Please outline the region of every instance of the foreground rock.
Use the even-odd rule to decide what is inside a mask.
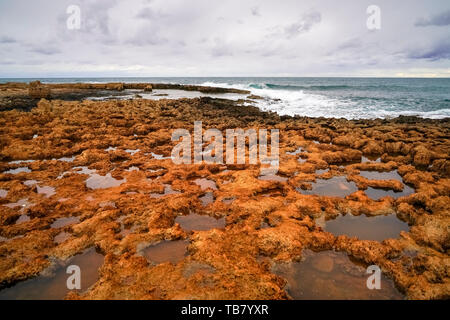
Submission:
[[[96,283],[85,293],[70,293],[66,299],[287,299],[284,279],[272,273],[271,266],[276,262],[300,261],[304,249],[342,251],[365,265],[377,264],[406,297],[412,299],[442,299],[450,297],[450,234],[450,149],[448,121],[401,118],[391,120],[359,121],[282,117],[225,100],[201,98],[180,100],[82,101],[42,100],[29,112],[14,110],[1,112],[0,123],[0,250],[0,287],[4,288],[42,273],[58,259],[63,260],[94,246],[105,258]],[[176,165],[168,158],[175,143],[171,141],[172,131],[180,127],[193,131],[193,122],[201,120],[205,129],[256,128],[278,128],[280,132],[280,167],[278,175],[287,179],[276,181],[258,179],[260,165]],[[410,224],[410,232],[404,232],[396,239],[387,239],[381,242],[334,235],[323,230],[320,219],[332,219],[341,214],[377,216],[393,214]],[[397,190],[402,187],[397,180],[372,181],[358,176],[363,170],[383,172],[395,171],[415,190],[413,194],[395,199],[388,196],[375,201],[364,194],[367,187],[379,187]],[[344,175],[358,185],[359,190],[344,198],[302,194],[298,189],[308,190],[319,176],[323,179]],[[176,263],[156,263],[144,257],[145,248],[166,240],[187,240],[188,244],[184,258]],[[192,212],[226,220],[225,228],[186,232],[174,219]],[[204,190],[195,183],[195,179],[209,179],[217,187]],[[327,273],[333,266],[333,261],[318,261],[316,268]],[[38,187],[54,187],[55,194],[48,196],[39,192]],[[61,227],[50,227],[60,218],[75,218]],[[208,192],[213,192],[212,202],[205,205],[200,199]],[[380,157],[380,162],[361,162],[362,156]],[[61,232],[69,234],[64,241],[54,241]],[[91,84],[76,84],[73,89],[91,88]],[[27,215],[30,219],[16,224],[21,215]],[[3,86],[12,92],[21,88]],[[51,90],[58,90],[58,85],[51,85]]]

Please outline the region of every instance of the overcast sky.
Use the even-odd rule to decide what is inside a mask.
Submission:
[[[32,0],[0,0],[0,77],[145,76],[429,76],[450,77],[450,0],[444,0],[369,0],[340,1],[332,0],[301,1],[297,0],[270,1],[160,0]],[[369,5],[377,5],[381,10],[381,30],[369,30],[365,24],[369,16],[366,11]],[[66,23],[69,16],[66,12],[69,5],[78,5],[81,11],[81,29],[69,30]]]

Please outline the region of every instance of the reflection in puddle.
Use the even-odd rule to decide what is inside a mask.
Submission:
[[[65,162],[73,162],[75,160],[76,156],[71,156],[73,157],[62,157],[58,159],[57,160]]]
[[[208,206],[207,205],[212,203],[213,201],[214,203],[214,197],[213,192],[207,192],[206,194],[199,198],[202,202],[203,207],[204,206]]]
[[[111,146],[103,150],[107,152],[112,151],[116,151],[117,147],[111,147]]]
[[[28,215],[24,214],[23,214],[16,220],[15,224],[18,224],[26,222],[30,220],[30,217]]]
[[[62,243],[71,237],[71,234],[63,231],[54,237],[54,242],[58,244]]]
[[[362,158],[361,162],[364,163],[370,162],[381,163],[381,157],[375,156],[376,157],[370,156],[362,156]]]
[[[286,182],[288,179],[289,178],[282,177],[278,175],[270,174],[268,175],[263,175],[258,177],[259,180],[268,181]]]
[[[382,241],[389,238],[398,238],[401,231],[409,231],[408,224],[398,219],[396,215],[392,214],[387,216],[380,216],[368,217],[364,215],[356,216],[349,214],[343,216],[339,216],[335,219],[326,221],[324,229],[336,236],[341,235],[346,235],[350,237],[356,237],[361,240],[371,240]]]
[[[392,280],[381,274],[381,289],[377,290],[371,290],[367,288],[367,283],[368,275],[365,267],[352,261],[345,253],[329,251],[315,253],[306,249],[303,253],[303,262],[282,263],[276,264],[272,271],[287,280],[286,290],[292,298],[298,300],[309,299],[313,300],[320,299],[327,300],[348,299],[375,300],[396,299],[403,299],[402,295],[395,287]]]
[[[226,198],[222,200],[223,203],[228,205],[229,204],[233,203],[236,199],[235,197],[230,197],[232,198]]]
[[[160,154],[156,154],[152,152],[149,153],[153,156],[152,157],[156,159],[156,160],[160,160],[171,159],[171,156],[165,157],[164,155]]]
[[[11,203],[5,204],[5,206],[10,208],[21,207],[22,209],[22,210],[28,207],[32,206],[30,202],[28,202],[28,198],[24,199],[21,199],[17,202],[15,203]]]
[[[7,190],[1,189],[0,190],[0,198],[5,198],[7,196],[8,192]]]
[[[150,246],[143,250],[143,255],[149,260],[155,263],[160,263],[167,262],[176,263],[184,259],[187,254],[187,247],[189,242],[185,240],[180,240],[170,241],[166,240],[168,241],[163,241],[155,245]]]
[[[10,161],[9,164],[15,164],[28,163],[32,163],[36,160],[31,160],[31,159],[29,160],[18,160]]]
[[[286,154],[291,155],[296,155],[305,151],[302,147],[298,147],[295,151],[291,152],[286,152]]]
[[[106,176],[102,176],[98,174],[94,173],[86,180],[86,185],[88,188],[95,189],[103,189],[120,186],[121,184],[126,182],[126,178],[125,178],[121,180],[116,179],[111,176],[111,173],[107,173]]]
[[[205,190],[209,188],[215,190],[217,190],[217,187],[215,181],[204,178],[201,178],[194,180],[194,183],[201,187],[202,190]]]
[[[191,213],[186,216],[178,216],[175,220],[175,222],[180,224],[181,228],[187,231],[205,231],[216,228],[225,228],[225,219],[221,218],[217,219],[213,217]]]
[[[81,271],[81,290],[75,290],[78,292],[84,292],[98,280],[98,269],[102,266],[104,258],[101,254],[97,253],[94,248],[90,248],[68,260],[64,262],[60,261],[57,265],[47,269],[40,275],[34,278],[18,283],[12,287],[0,290],[0,300],[28,300],[32,299],[43,300],[60,300],[64,298],[69,291],[66,283],[70,274],[65,273],[69,265],[77,265]]]
[[[97,171],[94,169],[90,169],[86,166],[77,166],[79,167],[74,167],[73,170],[76,171],[77,174],[82,174],[91,175]]]
[[[402,177],[398,174],[397,170],[395,170],[388,172],[368,171],[360,171],[360,175],[370,180],[396,180],[402,182]]]
[[[34,185],[38,183],[38,181],[36,180],[25,180],[23,184],[29,187]]]
[[[390,196],[394,198],[398,198],[400,197],[409,195],[415,193],[414,189],[409,186],[405,184],[403,190],[399,192],[395,192],[394,190],[388,189],[377,188],[369,187],[365,192],[367,196],[375,200],[379,199],[386,196]],[[395,180],[399,181],[403,183],[402,177],[398,174],[397,169],[389,172],[367,171],[360,171],[360,175],[368,179],[373,180]]]
[[[56,194],[55,189],[54,187],[46,186],[43,187],[37,186],[37,190],[38,194],[43,194],[48,198],[55,194]]]
[[[126,149],[125,152],[126,152],[132,155],[132,156],[136,153],[140,151],[140,149]]]
[[[18,167],[20,168],[12,169],[8,170],[3,173],[7,174],[12,174],[25,173],[29,173],[32,171],[27,167]]]
[[[181,192],[173,190],[171,185],[167,184],[165,184],[164,187],[164,193],[160,194],[161,193],[151,193],[150,196],[152,198],[160,198],[167,195],[180,194]]]
[[[347,181],[345,177],[341,176],[337,176],[339,177],[334,177],[330,179],[317,179],[316,183],[312,183],[312,190],[303,190],[297,187],[297,190],[303,194],[310,195],[332,196],[337,197],[344,197],[353,193],[358,190],[355,183],[351,181]]]
[[[63,218],[59,218],[51,224],[51,228],[59,228],[79,222],[79,217],[65,217]]]
[[[367,196],[375,200],[377,200],[383,197],[388,196],[395,198],[397,198],[409,195],[414,193],[415,192],[413,188],[409,187],[408,185],[404,185],[404,189],[400,192],[396,192],[392,190],[380,189],[369,187],[368,188],[365,192]]]
[[[136,171],[140,171],[140,170],[139,168],[135,166],[132,166],[125,170],[125,171],[129,172]]]

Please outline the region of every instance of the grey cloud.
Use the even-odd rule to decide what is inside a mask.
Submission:
[[[409,58],[414,59],[424,59],[433,61],[440,60],[450,59],[450,41],[446,40],[448,41],[440,42],[436,43],[433,47],[425,50],[418,50],[418,52],[410,52],[408,55]]]
[[[309,31],[316,24],[320,23],[321,21],[321,14],[318,12],[312,12],[302,16],[299,21],[289,25],[284,28],[284,32],[287,38],[292,38],[298,36],[298,35]]]
[[[52,55],[60,53],[61,51],[57,48],[51,47],[38,46],[31,48],[30,51],[36,53],[46,55]]]
[[[415,26],[423,27],[430,26],[445,26],[450,25],[450,10],[425,18],[421,18],[416,21]]]
[[[166,17],[168,17],[168,15],[163,13],[159,11],[156,11],[149,7],[144,7],[136,16],[136,18],[144,19],[149,20],[153,20],[160,19]]]
[[[8,36],[1,36],[0,39],[0,43],[7,44],[11,43],[15,43],[17,41],[13,38]]]
[[[251,10],[251,14],[254,16],[261,16],[260,12],[259,11],[259,7],[252,7]]]
[[[218,38],[217,37],[214,41],[215,44],[211,51],[211,55],[214,57],[233,56],[233,51],[230,45],[226,43],[222,40]]]

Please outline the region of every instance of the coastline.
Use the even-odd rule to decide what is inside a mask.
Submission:
[[[292,299],[286,288],[286,278],[275,273],[279,263],[291,264],[300,261],[306,250],[342,252],[365,265],[378,265],[406,299],[449,299],[449,232],[450,162],[449,119],[425,119],[414,117],[400,117],[392,119],[354,120],[281,116],[238,101],[208,98],[147,100],[143,99],[99,101],[80,100],[104,89],[108,93],[130,89],[144,90],[148,84],[115,84],[45,84],[52,91],[48,97],[45,90],[30,99],[27,84],[0,84],[1,97],[0,188],[8,193],[1,198],[0,249],[0,295],[13,285],[37,275],[55,264],[93,247],[104,257],[97,279],[87,291],[67,294],[69,299]],[[194,121],[200,121],[207,128],[275,128],[280,130],[280,180],[260,180],[256,165],[176,165],[168,158],[174,145],[170,138],[172,129],[183,128],[192,131]],[[318,220],[334,220],[341,215],[376,217],[393,215],[409,224],[409,231],[383,241],[363,240],[345,235],[336,235],[324,230]],[[168,240],[184,240],[189,242],[186,256],[176,263],[154,263],[145,258],[145,248]],[[357,186],[356,191],[344,196],[309,195],[301,192],[313,189],[315,181],[343,177]],[[225,220],[224,227],[201,231],[186,231],[174,220],[191,212]],[[152,89],[179,89],[209,93],[251,93],[226,88],[152,84]],[[415,192],[396,198],[389,196],[374,200],[364,192],[370,188],[402,191],[408,184]],[[95,170],[96,178],[110,175],[113,187],[90,189],[85,182],[94,175],[88,170]],[[368,179],[360,175],[361,171],[386,172],[396,171],[401,177],[402,183],[394,179]],[[79,221],[57,228],[50,227],[56,220],[76,216]],[[204,188],[194,183],[197,178],[214,181],[215,187]],[[23,199],[29,203],[24,208],[4,206]],[[205,205],[198,199],[210,192],[214,200]],[[59,244],[53,240],[63,231],[70,236]],[[152,198],[150,194],[163,194],[169,184],[174,193]],[[54,188],[54,194],[39,193],[44,186]],[[16,224],[21,215],[28,215],[29,220]],[[4,172],[24,167],[30,171]],[[24,181],[39,181],[28,186]],[[128,228],[132,231],[127,234],[120,233]]]

